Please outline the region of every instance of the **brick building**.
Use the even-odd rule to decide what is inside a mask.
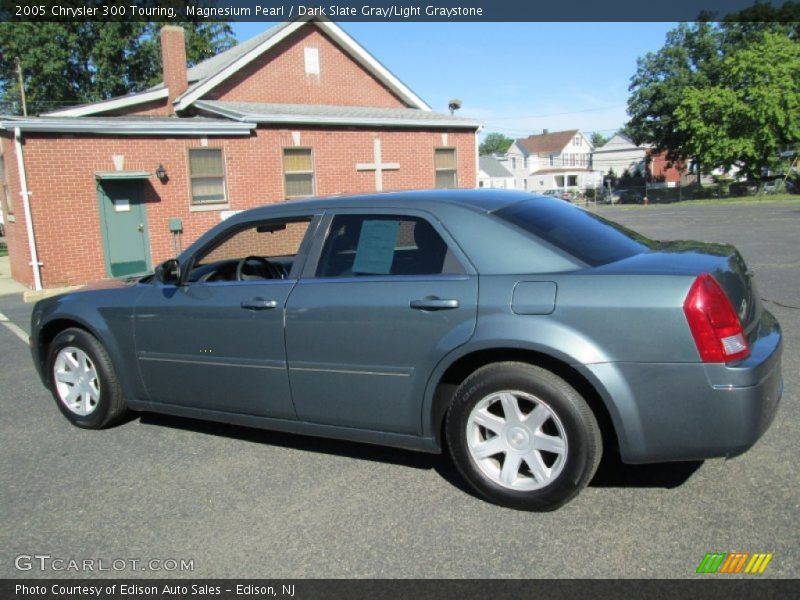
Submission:
[[[57,111],[41,117],[0,117],[0,177],[3,188],[2,203],[13,278],[35,289],[80,284],[94,279],[140,274],[174,254],[170,223],[181,219],[184,246],[233,211],[304,196],[439,187],[477,187],[477,122],[435,112],[339,27],[330,21],[311,19],[286,22],[187,70],[183,31],[170,25],[160,32],[164,83],[138,94]]]

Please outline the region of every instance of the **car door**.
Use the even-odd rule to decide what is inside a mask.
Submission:
[[[422,397],[431,371],[446,354],[469,339],[475,327],[477,310],[477,274],[448,234],[433,216],[423,211],[371,210],[343,209],[327,215],[319,230],[324,232],[315,245],[303,275],[289,297],[286,315],[287,358],[292,392],[298,418],[312,422],[411,434],[420,434]]]
[[[232,413],[290,419],[295,418],[286,366],[284,340],[284,314],[286,301],[301,271],[305,252],[304,241],[317,224],[312,216],[249,223],[227,230],[185,262],[182,284],[176,286],[154,282],[138,299],[135,315],[136,350],[141,375],[151,402]]]

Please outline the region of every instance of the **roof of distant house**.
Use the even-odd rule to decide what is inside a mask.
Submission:
[[[526,138],[517,139],[516,143],[529,154],[536,154],[557,153],[562,151],[579,132],[579,129],[533,135]]]
[[[620,152],[634,150],[646,150],[652,147],[648,144],[637,145],[626,135],[619,133],[615,133],[604,145],[595,149],[594,153]]]
[[[499,161],[495,157],[486,155],[479,157],[479,168],[490,177],[496,178],[513,177],[512,173]]]

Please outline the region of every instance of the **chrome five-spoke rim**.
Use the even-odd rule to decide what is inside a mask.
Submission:
[[[467,423],[467,442],[472,459],[485,476],[495,483],[517,491],[529,491],[545,487],[558,476],[563,468],[568,453],[567,438],[562,424],[553,410],[536,396],[518,391],[501,391],[487,396],[480,400],[471,411]]]
[[[96,368],[89,356],[79,348],[68,346],[60,350],[56,358],[53,369],[56,389],[60,401],[73,413],[80,416],[86,416],[90,414],[96,409],[100,396],[99,382]]]

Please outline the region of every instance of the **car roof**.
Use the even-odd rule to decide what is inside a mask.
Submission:
[[[446,206],[458,206],[485,213],[489,213],[518,202],[537,197],[527,192],[491,189],[438,189],[334,196],[294,200],[266,205],[245,211],[248,218],[268,217],[277,210],[284,212],[288,209],[301,211],[343,208],[387,208],[433,210],[437,207]]]

